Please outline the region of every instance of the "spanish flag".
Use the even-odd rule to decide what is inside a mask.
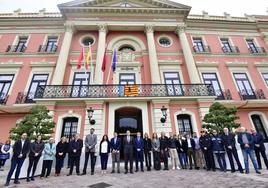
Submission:
[[[87,54],[86,59],[85,69],[88,70],[88,65],[89,67],[90,63],[92,63],[91,60],[91,45],[89,45]]]
[[[80,54],[77,65],[77,69],[80,69],[82,65],[82,61],[84,60],[84,49],[83,47],[80,53]]]

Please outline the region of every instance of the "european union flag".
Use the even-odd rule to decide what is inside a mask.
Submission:
[[[114,49],[112,61],[112,69],[114,73],[116,69],[116,60],[117,62],[116,57],[116,49]]]

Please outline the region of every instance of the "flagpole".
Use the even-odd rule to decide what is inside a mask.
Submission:
[[[94,84],[94,80],[92,79],[94,79],[93,74],[93,67],[92,54],[92,50],[91,45],[89,42],[90,48],[90,79],[92,84]]]
[[[85,57],[86,54],[84,49],[85,47],[83,44],[83,50],[84,54],[83,52],[84,56],[84,60],[83,58],[84,62],[84,66],[85,76],[85,80],[88,86],[88,80],[87,75],[86,64],[87,62],[85,61],[87,61]]]
[[[113,60],[114,53],[114,49],[113,51],[111,61],[111,65],[109,69],[109,71],[106,82],[106,86],[108,83],[111,72]]]

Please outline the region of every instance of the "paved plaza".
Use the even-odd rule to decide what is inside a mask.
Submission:
[[[38,176],[34,182],[27,183],[26,180],[21,180],[21,185],[14,185],[12,181],[9,187],[14,188],[54,188],[52,187],[59,188],[103,188],[107,187],[116,188],[149,188],[153,187],[158,188],[176,188],[180,187],[187,188],[217,188],[238,188],[242,187],[259,188],[268,188],[268,170],[262,170],[262,175],[256,175],[253,171],[249,174],[241,174],[237,172],[233,174],[229,172],[225,173],[219,171],[215,172],[208,172],[204,170],[178,170],[142,172],[124,175],[124,173],[118,174],[110,174],[110,172],[102,176],[99,170],[97,170],[94,176],[89,175],[81,176],[74,175],[66,177],[68,170],[64,168],[62,175],[59,177],[52,176],[46,179],[41,180]],[[8,169],[5,169],[5,171],[0,173],[0,187],[3,187],[5,179]]]

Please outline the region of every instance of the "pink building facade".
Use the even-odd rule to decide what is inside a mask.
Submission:
[[[169,1],[139,0],[120,1],[108,0],[104,1],[92,0],[86,1],[78,0],[59,5],[60,13],[51,13],[41,10],[36,13],[23,13],[18,10],[13,13],[0,15],[0,141],[5,141],[9,136],[9,130],[27,114],[32,106],[38,104],[47,106],[56,124],[54,136],[57,142],[62,136],[70,137],[76,133],[80,133],[82,137],[89,133],[90,128],[94,127],[99,138],[106,133],[110,138],[115,130],[123,135],[128,128],[133,133],[138,131],[150,134],[161,131],[178,133],[183,132],[199,132],[202,125],[202,119],[208,111],[209,107],[213,102],[217,101],[229,107],[236,106],[240,117],[239,123],[249,129],[253,127],[267,139],[268,131],[268,52],[268,16],[257,16],[233,17],[227,14],[223,16],[211,16],[204,12],[203,15],[189,15],[191,7]],[[77,69],[78,59],[82,48],[88,49],[87,44],[91,45],[91,59],[92,65],[87,71],[83,68]],[[114,50],[116,53],[116,69],[112,72],[111,67]],[[95,124],[90,123],[88,111],[91,107],[94,111],[91,119],[95,119]],[[164,106],[167,110],[167,115],[164,123],[159,120],[164,117],[161,110]],[[106,70],[102,71],[103,59],[106,55]]]

